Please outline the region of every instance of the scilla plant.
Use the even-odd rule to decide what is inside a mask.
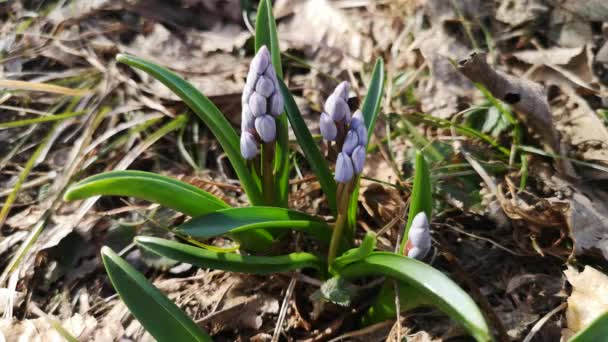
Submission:
[[[352,116],[347,103],[349,92],[348,83],[341,83],[326,101],[321,119],[321,129],[331,151],[326,156],[336,160],[335,173],[330,170],[328,161],[309,131],[290,92],[284,84],[276,29],[269,0],[261,0],[258,9],[255,40],[256,54],[251,63],[242,99],[242,122],[240,136],[213,103],[190,84],[169,70],[134,56],[118,55],[118,61],[146,72],[173,90],[210,129],[228,157],[252,206],[233,208],[214,196],[192,185],[167,177],[140,171],[109,172],[90,177],[72,186],[65,196],[66,200],[75,200],[98,195],[128,196],[155,202],[190,216],[190,220],[173,230],[178,241],[146,236],[135,237],[137,247],[156,254],[200,267],[255,274],[264,274],[305,269],[323,280],[336,279],[351,281],[383,275],[397,281],[404,302],[434,305],[460,323],[479,341],[490,341],[491,336],[483,316],[472,299],[446,275],[425,263],[407,255],[422,257],[431,249],[427,218],[418,218],[420,198],[430,198],[430,190],[422,194],[416,177],[409,221],[417,222],[398,253],[375,251],[376,239],[374,233],[368,233],[358,247],[354,246],[357,199],[360,175],[363,170],[368,141],[377,117],[383,92],[384,74],[382,59],[376,62],[361,109]],[[111,282],[121,298],[147,331],[159,341],[207,341],[211,338],[143,276],[109,248],[105,247],[100,252]],[[288,120],[311,170],[315,173],[335,217],[334,223],[328,223],[319,218],[287,208],[289,172],[288,161]],[[319,247],[308,251],[278,255],[271,253],[273,244],[288,230],[297,230],[317,240]],[[197,242],[217,236],[227,236],[239,244],[239,252],[228,252]],[[386,297],[379,296],[369,315],[373,320],[377,307],[386,307]]]

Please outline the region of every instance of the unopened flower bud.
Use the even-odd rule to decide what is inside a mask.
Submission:
[[[267,108],[267,102],[265,97],[260,94],[256,92],[253,92],[249,98],[248,104],[251,112],[255,117],[258,117],[262,115],[266,114]]]
[[[262,75],[270,64],[271,58],[270,54],[266,46],[262,46],[258,51],[252,60],[250,67],[250,71],[258,75]]]
[[[343,81],[335,88],[333,93],[337,95],[342,98],[345,102],[347,102],[349,97],[348,95],[349,91],[349,84],[347,81]]]
[[[277,91],[270,97],[269,102],[269,108],[270,114],[276,117],[280,115],[283,111],[284,104],[282,95]]]
[[[254,129],[255,127],[254,123],[255,119],[255,118],[249,109],[248,104],[244,104],[243,107],[242,115],[241,120],[241,131],[245,132],[246,131],[250,131]]]
[[[365,146],[359,145],[354,150],[351,157],[353,164],[355,174],[360,174],[363,170],[364,165],[365,163],[366,155],[366,151]]]
[[[351,129],[357,129],[361,126],[365,126],[364,123],[364,119],[361,110],[357,110],[353,115],[350,124]]]
[[[276,137],[276,123],[274,118],[270,115],[263,115],[255,118],[255,128],[262,141],[268,143],[274,141]]]
[[[247,132],[243,132],[240,139],[240,147],[241,153],[244,159],[249,160],[253,159],[258,153],[257,143],[253,134]]]
[[[335,94],[331,94],[327,100],[324,107],[326,113],[329,114],[334,121],[341,121],[345,120],[348,121],[350,114],[350,110],[347,104],[344,99],[339,96]]]
[[[423,212],[419,212],[414,218],[409,230],[407,249],[407,255],[412,258],[421,259],[425,257],[431,249],[432,243],[429,224],[426,214]]]
[[[351,130],[349,130],[346,135],[344,143],[342,148],[342,152],[347,153],[345,154],[351,155],[354,150],[359,144],[357,133]]]
[[[338,154],[336,165],[335,176],[335,181],[342,183],[347,183],[352,179],[354,170],[353,169],[353,165],[350,157],[342,152]]]
[[[359,145],[366,146],[368,141],[368,132],[366,127],[364,126],[366,125],[361,125],[356,128],[356,132],[358,137],[358,141]]]
[[[321,114],[320,123],[320,130],[321,134],[325,140],[329,141],[333,141],[336,139],[337,133],[337,128],[335,123],[328,114],[324,113]]]
[[[273,81],[268,78],[264,76],[260,76],[256,84],[256,93],[258,93],[266,98],[270,97],[273,93],[275,89]]]

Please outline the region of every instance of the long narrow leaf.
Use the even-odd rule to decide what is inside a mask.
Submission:
[[[470,296],[449,278],[441,272],[426,264],[417,260],[393,253],[381,252],[374,252],[361,261],[350,264],[340,271],[340,275],[347,278],[355,278],[381,275],[390,277],[406,283],[424,295],[434,305],[464,326],[471,335],[481,342],[490,341],[491,335],[485,320],[480,310]]]
[[[424,156],[421,152],[417,152],[416,156],[414,181],[409,208],[408,219],[404,235],[400,246],[400,250],[403,254],[408,238],[409,230],[413,220],[416,215],[421,212],[425,212],[429,220],[431,220],[432,214],[432,190],[430,180],[430,173],[426,162]]]
[[[274,67],[278,80],[282,80],[283,74],[280,50],[276,25],[272,10],[272,6],[269,0],[262,0],[259,4],[256,20],[255,44],[256,52],[263,46],[267,46],[271,54],[272,63]],[[277,199],[276,204],[283,207],[287,207],[289,188],[289,140],[287,119],[283,114],[276,119],[277,129],[277,141],[275,155],[275,179]]]
[[[64,200],[77,200],[99,195],[129,196],[154,202],[183,213],[190,216],[198,216],[230,207],[218,198],[193,185],[168,177],[148,172],[128,170],[130,171],[113,171],[91,176],[70,187],[64,196]]]
[[[336,183],[324,157],[318,147],[301,115],[296,103],[285,84],[279,79],[279,85],[285,101],[285,109],[294,133],[305,156],[310,166],[311,167],[328,199],[329,205],[334,213],[336,210]]]
[[[250,256],[233,253],[220,253],[164,239],[151,237],[137,237],[135,241],[137,245],[153,253],[175,260],[191,264],[199,267],[254,274],[264,274],[280,272],[286,272],[304,268],[310,268],[318,270],[322,270],[324,266],[323,260],[315,255],[308,253],[292,253],[287,255],[277,256]]]
[[[187,183],[168,177],[142,171],[127,170],[129,171],[113,171],[92,176],[72,186],[64,196],[64,200],[76,200],[101,195],[127,196],[150,201],[193,217],[204,215],[223,209],[231,207],[218,198],[199,188]],[[274,241],[273,235],[262,229],[232,233],[231,237],[240,244],[243,249],[251,251],[265,251]]]
[[[210,129],[222,147],[229,159],[250,201],[254,205],[263,203],[263,199],[258,185],[250,174],[245,161],[240,154],[239,138],[235,131],[223,114],[211,101],[189,83],[174,73],[160,66],[137,57],[123,54],[118,54],[117,60],[130,66],[141,70],[149,74],[167,86],[189,106]]]
[[[162,342],[187,341],[199,341],[204,342],[213,340],[196,325],[191,319],[160,291],[156,288],[141,274],[108,247],[103,247],[101,251],[103,262],[113,286],[132,314],[155,339]]]
[[[368,91],[361,108],[368,131],[368,141],[370,141],[372,136],[379,112],[382,98],[384,93],[384,84],[385,80],[384,63],[380,57],[376,61],[368,87]],[[350,201],[348,211],[348,221],[350,229],[347,235],[353,236],[356,223],[358,195],[359,193],[359,182],[357,179]]]
[[[297,211],[274,207],[244,207],[226,209],[214,212],[207,215],[196,217],[177,228],[182,233],[193,237],[206,238],[228,234],[239,233],[263,228],[270,231],[284,229],[291,229],[305,232],[315,237],[325,243],[329,243],[331,236],[331,228],[324,222],[312,216]]]

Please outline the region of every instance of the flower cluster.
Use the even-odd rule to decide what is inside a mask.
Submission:
[[[414,218],[410,227],[407,245],[406,246],[406,253],[409,258],[422,259],[427,255],[431,248],[431,238],[429,224],[426,214],[423,212],[419,212]]]
[[[247,160],[253,159],[259,152],[259,141],[266,143],[270,143],[276,140],[276,125],[275,118],[279,116],[283,111],[283,97],[279,90],[277,78],[274,68],[271,62],[271,57],[267,48],[263,45],[258,51],[256,55],[251,62],[244,90],[242,96],[242,115],[240,147],[242,156]]]
[[[326,101],[324,108],[325,111],[321,114],[320,123],[320,130],[324,139],[330,141],[336,141],[338,134],[338,130],[343,132],[346,126],[350,121],[351,112],[347,102],[348,98],[349,86],[348,82],[342,81],[335,89]]]
[[[357,175],[361,173],[363,169],[366,157],[367,135],[367,129],[364,123],[362,112],[357,110],[350,121],[349,129],[345,137],[341,152],[338,155],[336,163],[335,180],[341,183],[347,183],[352,179],[353,175]]]

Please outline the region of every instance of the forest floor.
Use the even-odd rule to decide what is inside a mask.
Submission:
[[[362,101],[376,57],[385,59],[386,75],[385,93],[359,195],[358,236],[384,228],[378,247],[392,251],[405,221],[412,180],[415,149],[423,150],[431,168],[434,200],[432,264],[460,284],[478,303],[499,341],[560,341],[608,308],[608,263],[608,6],[605,1],[553,0],[278,0],[274,3],[286,82],[312,132],[317,133],[321,106],[338,81],[348,80],[353,88],[352,109]],[[283,341],[394,341],[398,333],[412,341],[468,341],[464,331],[438,310],[427,308],[411,311],[399,319],[361,329],[357,320],[369,299],[350,311],[329,303],[320,307],[311,297],[321,281],[302,273],[254,276],[195,268],[141,252],[130,243],[135,235],[166,235],[165,229],[185,219],[172,211],[129,198],[107,197],[65,203],[61,197],[71,183],[102,171],[131,169],[155,172],[188,181],[237,206],[247,205],[246,197],[213,135],[170,90],[149,76],[115,62],[116,53],[130,53],[170,68],[191,82],[221,108],[236,128],[240,123],[240,97],[254,49],[251,28],[256,2],[233,0],[136,0],[54,1],[0,1],[0,256],[0,340],[61,341],[51,322],[56,321],[81,341],[152,340],[116,295],[104,271],[98,251],[104,244],[119,252],[219,341],[270,341],[276,330]],[[322,191],[297,149],[289,203],[291,208],[330,218]],[[282,303],[287,303],[287,316],[276,328]],[[286,247],[298,248],[295,238]],[[188,113],[187,123],[176,119]]]

